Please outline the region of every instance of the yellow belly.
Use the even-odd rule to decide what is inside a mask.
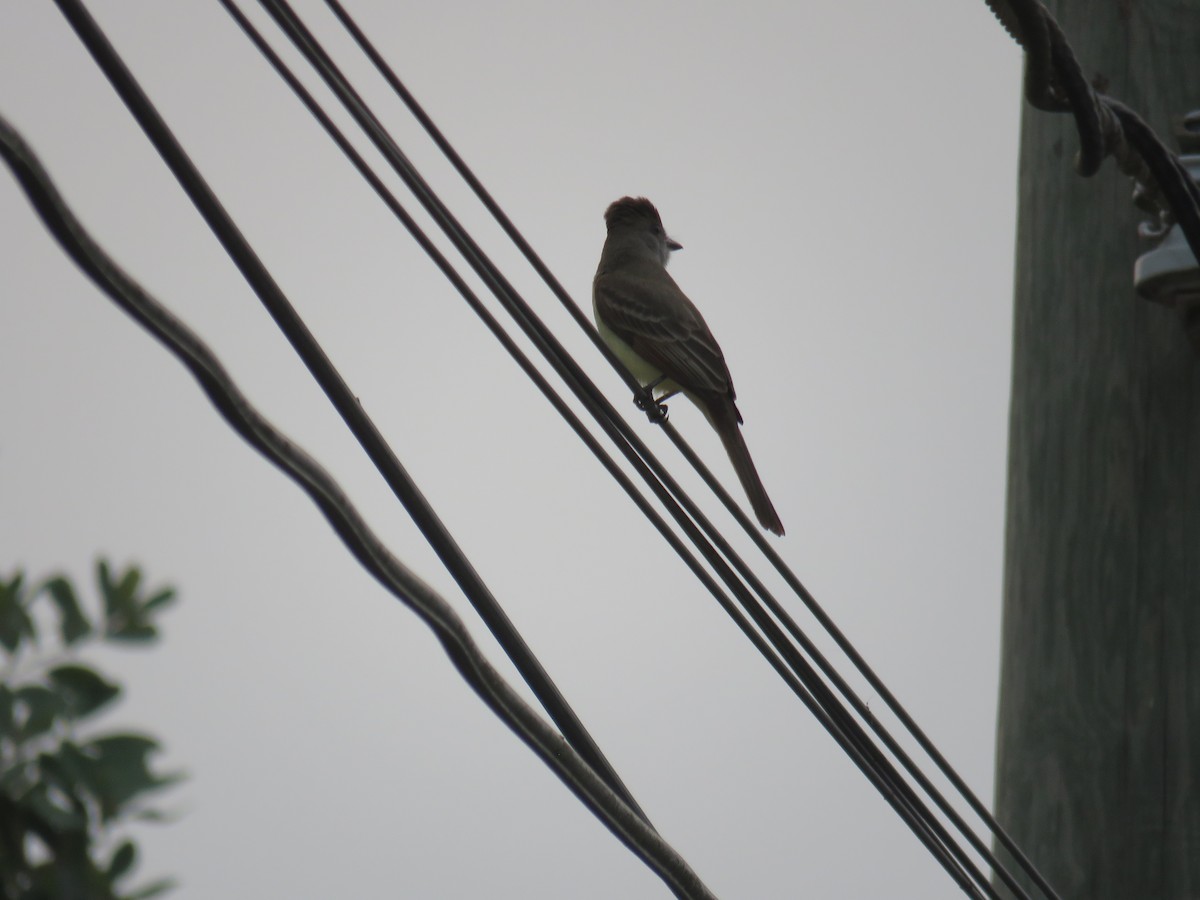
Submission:
[[[619,359],[644,387],[662,377],[662,372],[637,354],[629,344],[608,327],[598,315],[594,315],[598,331],[605,342]],[[677,392],[681,389],[674,381],[668,379],[655,386],[654,393],[656,398]]]

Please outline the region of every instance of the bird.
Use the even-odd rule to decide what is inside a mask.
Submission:
[[[604,214],[607,234],[593,283],[593,313],[600,336],[657,402],[680,392],[691,400],[702,412],[718,434],[761,526],[780,537],[785,530],[756,470],[741,431],[742,417],[735,403],[735,390],[722,350],[699,311],[666,270],[671,253],[682,249],[682,245],[666,235],[659,212],[647,198],[626,196],[610,204]]]

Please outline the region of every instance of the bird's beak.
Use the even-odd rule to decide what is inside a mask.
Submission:
[[[666,244],[669,250],[674,251],[682,250],[684,246],[673,239],[667,237]]]

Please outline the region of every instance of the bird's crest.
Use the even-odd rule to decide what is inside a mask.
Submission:
[[[608,229],[612,229],[615,224],[627,222],[646,221],[657,223],[661,229],[662,224],[660,215],[652,203],[644,197],[623,197],[610,205],[607,209],[604,216]]]

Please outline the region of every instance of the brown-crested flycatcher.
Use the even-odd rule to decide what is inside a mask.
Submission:
[[[605,214],[607,236],[593,285],[594,314],[600,335],[631,372],[660,399],[681,392],[700,408],[720,437],[762,527],[780,536],[785,531],[758,475],[739,427],[742,418],[735,404],[735,391],[722,351],[698,310],[665,269],[670,253],[683,247],[666,235],[657,209],[647,199],[626,197],[611,204]]]

